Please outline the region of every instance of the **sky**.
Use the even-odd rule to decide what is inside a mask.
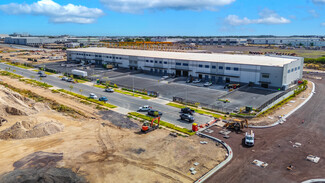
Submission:
[[[254,35],[274,35],[279,36],[302,35],[324,35],[325,29],[325,8],[325,0],[13,0],[0,0],[0,34],[10,34],[15,32],[22,33],[28,33],[34,35],[63,35],[88,36],[231,36]]]

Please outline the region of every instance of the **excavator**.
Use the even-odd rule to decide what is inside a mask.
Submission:
[[[248,123],[247,119],[243,120],[235,119],[232,121],[230,121],[227,123],[225,125],[226,128],[233,129],[238,132],[239,131],[244,128],[247,127],[248,127]]]
[[[145,121],[142,126],[141,131],[141,132],[146,133],[150,132],[159,128],[160,118],[161,117],[155,117],[157,118],[153,118],[151,122],[151,124],[149,121]],[[154,124],[154,120],[155,121],[158,120],[157,124],[158,125]]]

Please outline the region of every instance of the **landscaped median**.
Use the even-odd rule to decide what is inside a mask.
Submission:
[[[48,84],[44,82],[40,82],[36,80],[28,79],[19,79],[19,81],[23,81],[24,82],[35,86],[39,86],[43,88],[50,88],[54,86]]]
[[[20,79],[24,77],[20,75],[19,75],[6,71],[0,71],[0,75],[5,76],[9,76],[11,78],[16,79]]]
[[[52,92],[57,92],[57,91],[61,92],[74,96],[78,98],[92,102],[97,104],[103,106],[110,108],[116,108],[117,106],[107,103],[94,99],[89,98],[80,94],[74,93],[63,89],[60,89],[56,90],[52,90]]]
[[[195,135],[196,132],[193,132],[193,131],[186,128],[183,128],[167,122],[160,120],[160,125],[177,131],[184,133],[191,136],[191,135]],[[152,117],[151,117],[135,112],[131,112],[127,114],[137,117],[138,118],[139,118],[150,121],[154,118]],[[156,120],[155,123],[157,123]]]
[[[147,100],[152,98],[152,97],[145,95],[134,93],[133,95],[133,92],[127,91],[122,90],[118,89],[115,88],[114,90],[115,92],[127,95],[136,97],[141,98]],[[106,89],[107,87],[103,85],[94,85],[94,86],[99,88]]]
[[[223,115],[214,113],[212,112],[208,112],[210,111],[199,109],[194,107],[184,106],[186,105],[171,102],[167,104],[165,105],[167,105],[178,108],[182,109],[183,108],[188,107],[193,110],[197,113],[207,115],[212,116],[216,118],[219,118],[226,119]]]
[[[46,71],[42,71],[46,74],[49,75],[53,75],[55,73],[48,72]],[[31,71],[38,72],[43,70],[38,70],[35,69]]]

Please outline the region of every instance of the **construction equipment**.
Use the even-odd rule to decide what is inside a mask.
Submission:
[[[146,133],[150,132],[159,128],[160,118],[161,117],[156,117],[158,118],[153,118],[151,122],[151,124],[149,121],[145,121],[142,126],[141,131],[141,132]],[[154,120],[155,121],[158,120],[157,124],[158,125],[154,124]]]
[[[235,131],[239,131],[244,128],[247,127],[248,127],[248,123],[247,119],[243,120],[235,119],[232,121],[230,121],[225,124],[225,127],[230,129],[234,129]]]

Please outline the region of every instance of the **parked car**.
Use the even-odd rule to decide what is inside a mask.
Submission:
[[[44,71],[38,71],[38,74],[44,74]]]
[[[254,134],[252,130],[251,131],[250,133],[246,132],[245,137],[245,145],[250,147],[254,146]]]
[[[196,79],[192,82],[195,83],[200,83],[201,81],[201,79]]]
[[[148,115],[154,116],[155,117],[162,116],[162,113],[156,110],[151,109],[148,111]]]
[[[182,113],[189,114],[193,115],[195,111],[189,108],[190,107],[184,107],[186,108],[182,108],[181,111]]]
[[[67,82],[71,82],[75,81],[71,78],[67,79]]]
[[[114,92],[114,89],[112,88],[107,88],[106,87],[105,92]]]
[[[64,76],[65,77],[62,77],[63,82],[64,81],[67,81],[68,79],[68,78]]]
[[[99,98],[99,101],[104,101],[104,102],[108,101],[107,97],[102,96],[102,97]]]
[[[194,122],[195,119],[194,118],[192,115],[183,113],[183,114],[180,115],[180,117],[182,120],[186,120],[190,122]]]
[[[148,111],[152,109],[152,107],[148,105],[143,105],[145,106],[139,107],[139,111]]]
[[[40,77],[46,77],[48,76],[44,73],[40,74]]]
[[[94,93],[90,93],[89,98],[93,99],[97,99],[98,98]]]
[[[186,83],[191,83],[192,82],[192,78],[191,80],[190,78],[186,80]]]
[[[164,80],[169,78],[169,76],[163,76],[162,79]]]
[[[204,85],[204,87],[208,87],[212,85],[212,82],[206,82]]]

